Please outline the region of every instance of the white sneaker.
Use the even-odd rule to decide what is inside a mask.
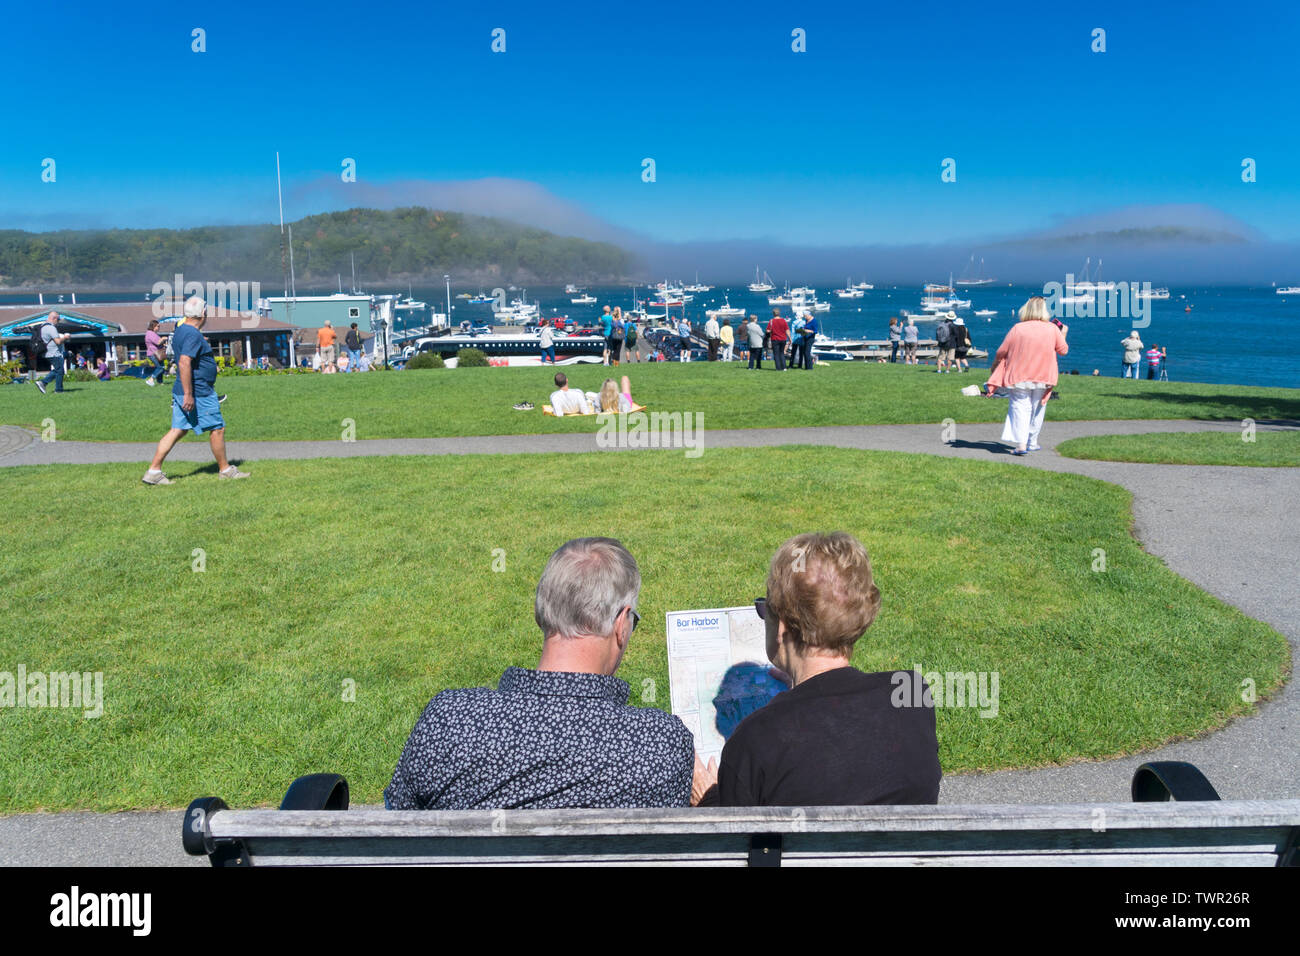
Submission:
[[[218,477],[222,479],[240,479],[249,477],[248,473],[240,472],[236,466],[232,464],[222,471],[218,472]]]
[[[147,377],[145,380],[146,384],[151,387],[155,387],[157,383],[156,380],[151,377]]]
[[[151,469],[146,471],[142,479],[143,482],[150,485],[168,485],[173,483],[161,470],[155,471]]]

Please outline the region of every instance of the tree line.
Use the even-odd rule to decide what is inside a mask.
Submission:
[[[351,276],[353,255],[358,281],[437,279],[448,273],[463,281],[591,282],[620,281],[637,270],[634,255],[612,244],[568,237],[494,218],[410,207],[392,210],[354,209],[305,217],[292,224],[294,269],[299,286],[334,282],[335,275]],[[161,229],[69,230],[37,233],[0,229],[0,285],[15,287],[63,285],[110,286],[148,286],[181,272],[187,278],[223,281],[258,281],[273,287],[282,279],[282,243],[278,225],[251,225]]]

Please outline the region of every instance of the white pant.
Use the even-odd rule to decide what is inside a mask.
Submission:
[[[1042,401],[1048,389],[1027,389],[1011,388],[1008,411],[1002,434],[1002,441],[1012,443],[1017,447],[1037,447],[1039,434],[1043,425],[1046,405]]]
[[[729,362],[733,360],[734,343],[723,346],[722,351],[721,360],[725,362]]]

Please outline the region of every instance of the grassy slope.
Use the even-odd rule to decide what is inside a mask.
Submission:
[[[663,629],[666,610],[743,604],[762,592],[768,557],[783,539],[802,530],[843,528],[861,536],[871,552],[884,598],[882,614],[857,648],[858,667],[1000,672],[1000,712],[986,720],[970,709],[938,712],[945,772],[1049,764],[1131,751],[1212,727],[1249,709],[1240,699],[1240,680],[1251,676],[1265,694],[1278,686],[1290,662],[1284,639],[1173,575],[1132,541],[1127,493],[1082,477],[891,453],[788,448],[711,450],[698,460],[671,453],[261,462],[249,482],[219,483],[209,469],[177,463],[174,487],[145,488],[134,465],[0,468],[0,492],[43,531],[0,553],[0,586],[15,608],[0,641],[0,669],[104,671],[106,715],[95,721],[64,710],[0,710],[0,810],[182,806],[199,794],[219,794],[236,806],[276,801],[295,775],[329,769],[348,775],[356,803],[378,801],[414,719],[432,694],[445,687],[492,684],[507,664],[533,665],[540,645],[531,613],[536,579],[550,551],[569,537],[606,533],[623,538],[641,563],[643,619],[620,672],[639,703],[667,708],[669,698]],[[1108,570],[1092,572],[1095,548],[1106,550]],[[356,681],[356,702],[341,700],[344,679]],[[206,552],[206,571],[191,571],[195,548]],[[505,571],[491,570],[497,548],[505,550]]]
[[[313,375],[223,377],[218,388],[231,396],[224,408],[231,440],[338,439],[347,419],[354,420],[356,438],[434,437],[591,431],[598,427],[592,419],[567,420],[544,417],[540,409],[553,388],[551,370],[540,368],[434,370],[326,376]],[[635,399],[655,411],[702,411],[707,429],[941,422],[994,422],[1005,416],[1006,402],[960,396],[959,387],[983,380],[983,373],[936,375],[932,368],[835,363],[811,372],[748,372],[738,365],[665,363],[628,367]],[[1300,419],[1300,390],[1182,383],[1133,382],[1080,376],[1061,381],[1062,399],[1048,409],[1054,420],[1136,419]],[[156,441],[169,425],[168,390],[147,388],[139,380],[123,379],[108,383],[70,383],[68,394],[42,396],[30,385],[0,386],[0,423],[37,427],[47,417],[54,417],[60,438],[111,441]],[[579,366],[568,370],[574,385],[595,391],[607,373],[603,368]],[[510,406],[525,399],[535,402],[535,412],[514,412]]]
[[[1178,433],[1100,436],[1073,439],[1056,446],[1059,453],[1072,458],[1166,464],[1251,466],[1264,467],[1300,467],[1300,432],[1276,432],[1256,430],[1251,441],[1244,441],[1242,433]]]

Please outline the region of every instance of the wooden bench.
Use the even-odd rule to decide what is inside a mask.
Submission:
[[[348,786],[340,775],[318,774],[295,780],[279,810],[230,810],[218,797],[195,800],[186,811],[182,841],[188,854],[207,855],[214,866],[393,865],[781,865],[1288,866],[1300,865],[1300,800],[1223,801],[1191,764],[1167,762],[1142,765],[1132,781],[1133,803],[1030,806],[1025,805],[706,808],[608,810],[348,811]]]

